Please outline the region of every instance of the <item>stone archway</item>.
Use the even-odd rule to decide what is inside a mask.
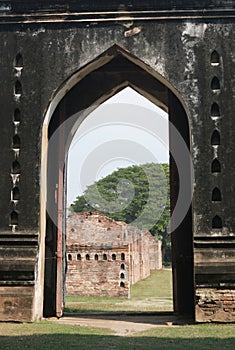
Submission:
[[[99,105],[125,87],[129,86],[160,107],[168,111],[170,121],[180,133],[185,142],[190,150],[190,140],[189,123],[185,107],[182,100],[175,89],[161,76],[141,61],[118,46],[115,45],[77,72],[65,82],[52,99],[44,120],[42,140],[41,223],[41,244],[40,248],[41,274],[41,282],[45,276],[43,292],[41,283],[38,293],[44,294],[44,316],[61,316],[63,311],[64,265],[65,258],[64,239],[64,179],[66,171],[64,161],[71,141],[75,132],[84,118]],[[194,316],[194,294],[192,212],[190,207],[185,217],[172,234],[172,253],[173,275],[174,309],[176,313]],[[179,193],[179,175],[173,158],[171,158],[171,200],[172,212],[175,207]],[[186,182],[183,186],[191,193],[191,175],[190,162],[185,164]],[[175,146],[173,138],[170,134],[170,149]],[[66,128],[62,125],[66,120]],[[53,137],[53,145],[51,148],[51,141]]]

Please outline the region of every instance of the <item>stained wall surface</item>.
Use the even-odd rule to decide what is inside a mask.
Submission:
[[[68,216],[67,220],[66,250],[67,254],[66,295],[125,297],[130,297],[130,286],[140,280],[149,277],[151,270],[162,269],[162,264],[161,241],[156,240],[149,232],[142,231],[123,222],[117,222],[97,212],[88,212],[84,213],[75,213]]]
[[[159,74],[182,100],[188,116],[192,159],[194,171],[193,222],[192,227],[194,243],[195,318],[199,321],[234,321],[235,259],[235,208],[234,193],[235,164],[234,160],[235,48],[234,1],[144,1],[112,1],[108,6],[106,1],[70,1],[38,1],[36,6],[31,0],[0,1],[0,45],[1,49],[0,66],[1,75],[0,112],[0,162],[1,166],[0,191],[0,320],[34,320],[42,317],[43,296],[39,290],[43,290],[43,255],[45,238],[40,223],[41,170],[44,154],[41,154],[43,124],[47,108],[54,95],[70,76],[115,44],[129,52]]]

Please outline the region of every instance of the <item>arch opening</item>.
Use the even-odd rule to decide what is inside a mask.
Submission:
[[[190,150],[190,137],[188,119],[183,103],[175,90],[161,77],[143,63],[120,48],[116,46],[111,48],[108,56],[106,52],[81,71],[73,76],[73,85],[69,80],[67,93],[58,91],[58,95],[54,98],[54,108],[50,108],[50,112],[45,119],[44,132],[46,139],[44,147],[48,147],[48,151],[44,166],[47,174],[44,178],[44,186],[47,193],[47,207],[42,205],[41,211],[42,217],[42,226],[45,230],[46,238],[54,233],[56,238],[50,246],[46,246],[44,292],[44,316],[61,315],[63,311],[64,266],[62,256],[66,253],[63,250],[65,218],[60,214],[64,212],[65,179],[66,167],[61,161],[65,158],[74,134],[84,118],[100,104],[128,85],[163,109],[168,111],[170,121],[179,132]],[[177,313],[194,315],[194,307],[192,225],[191,206],[172,236],[172,254],[174,294],[174,309]],[[173,213],[179,194],[179,176],[175,162],[171,156],[170,162],[171,172],[171,210]],[[191,194],[191,171],[190,164],[187,164],[186,169],[189,181],[185,184]],[[49,144],[56,132],[57,134],[53,147]],[[170,136],[170,148],[174,146],[175,140]],[[58,254],[58,244],[61,252],[55,261],[54,257]],[[61,127],[66,120],[66,129]],[[79,80],[79,76],[84,78]],[[77,118],[72,118],[75,114]],[[179,256],[181,256],[180,265]]]

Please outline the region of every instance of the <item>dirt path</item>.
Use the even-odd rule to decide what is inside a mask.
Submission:
[[[67,315],[59,319],[53,320],[54,321],[62,324],[92,327],[110,329],[115,335],[122,336],[129,336],[139,332],[148,330],[157,327],[163,327],[176,326],[179,324],[179,320],[173,315],[156,316],[150,315],[144,316],[146,315],[130,315],[113,316],[105,315],[77,315]]]

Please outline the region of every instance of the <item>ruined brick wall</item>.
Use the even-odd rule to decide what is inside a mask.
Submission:
[[[235,290],[227,289],[215,289],[213,288],[209,289],[198,288],[196,294],[196,301],[197,305],[196,308],[197,318],[197,322],[206,322],[210,321],[217,322],[234,322],[235,314]]]
[[[68,217],[67,222],[67,261],[66,290],[68,295],[112,296],[117,296],[128,297],[130,292],[130,285],[150,275],[150,269],[161,268],[159,262],[161,259],[161,244],[153,238],[151,234],[141,231],[122,222],[116,222],[99,213],[91,213],[87,212],[82,214],[73,214]]]
[[[118,247],[111,249],[107,248],[93,247],[76,245],[70,247],[67,252],[68,261],[67,261],[66,288],[67,295],[79,295],[120,297],[128,297],[129,293],[129,286],[128,273],[129,263],[128,246]],[[125,260],[122,261],[121,254],[125,254]]]

